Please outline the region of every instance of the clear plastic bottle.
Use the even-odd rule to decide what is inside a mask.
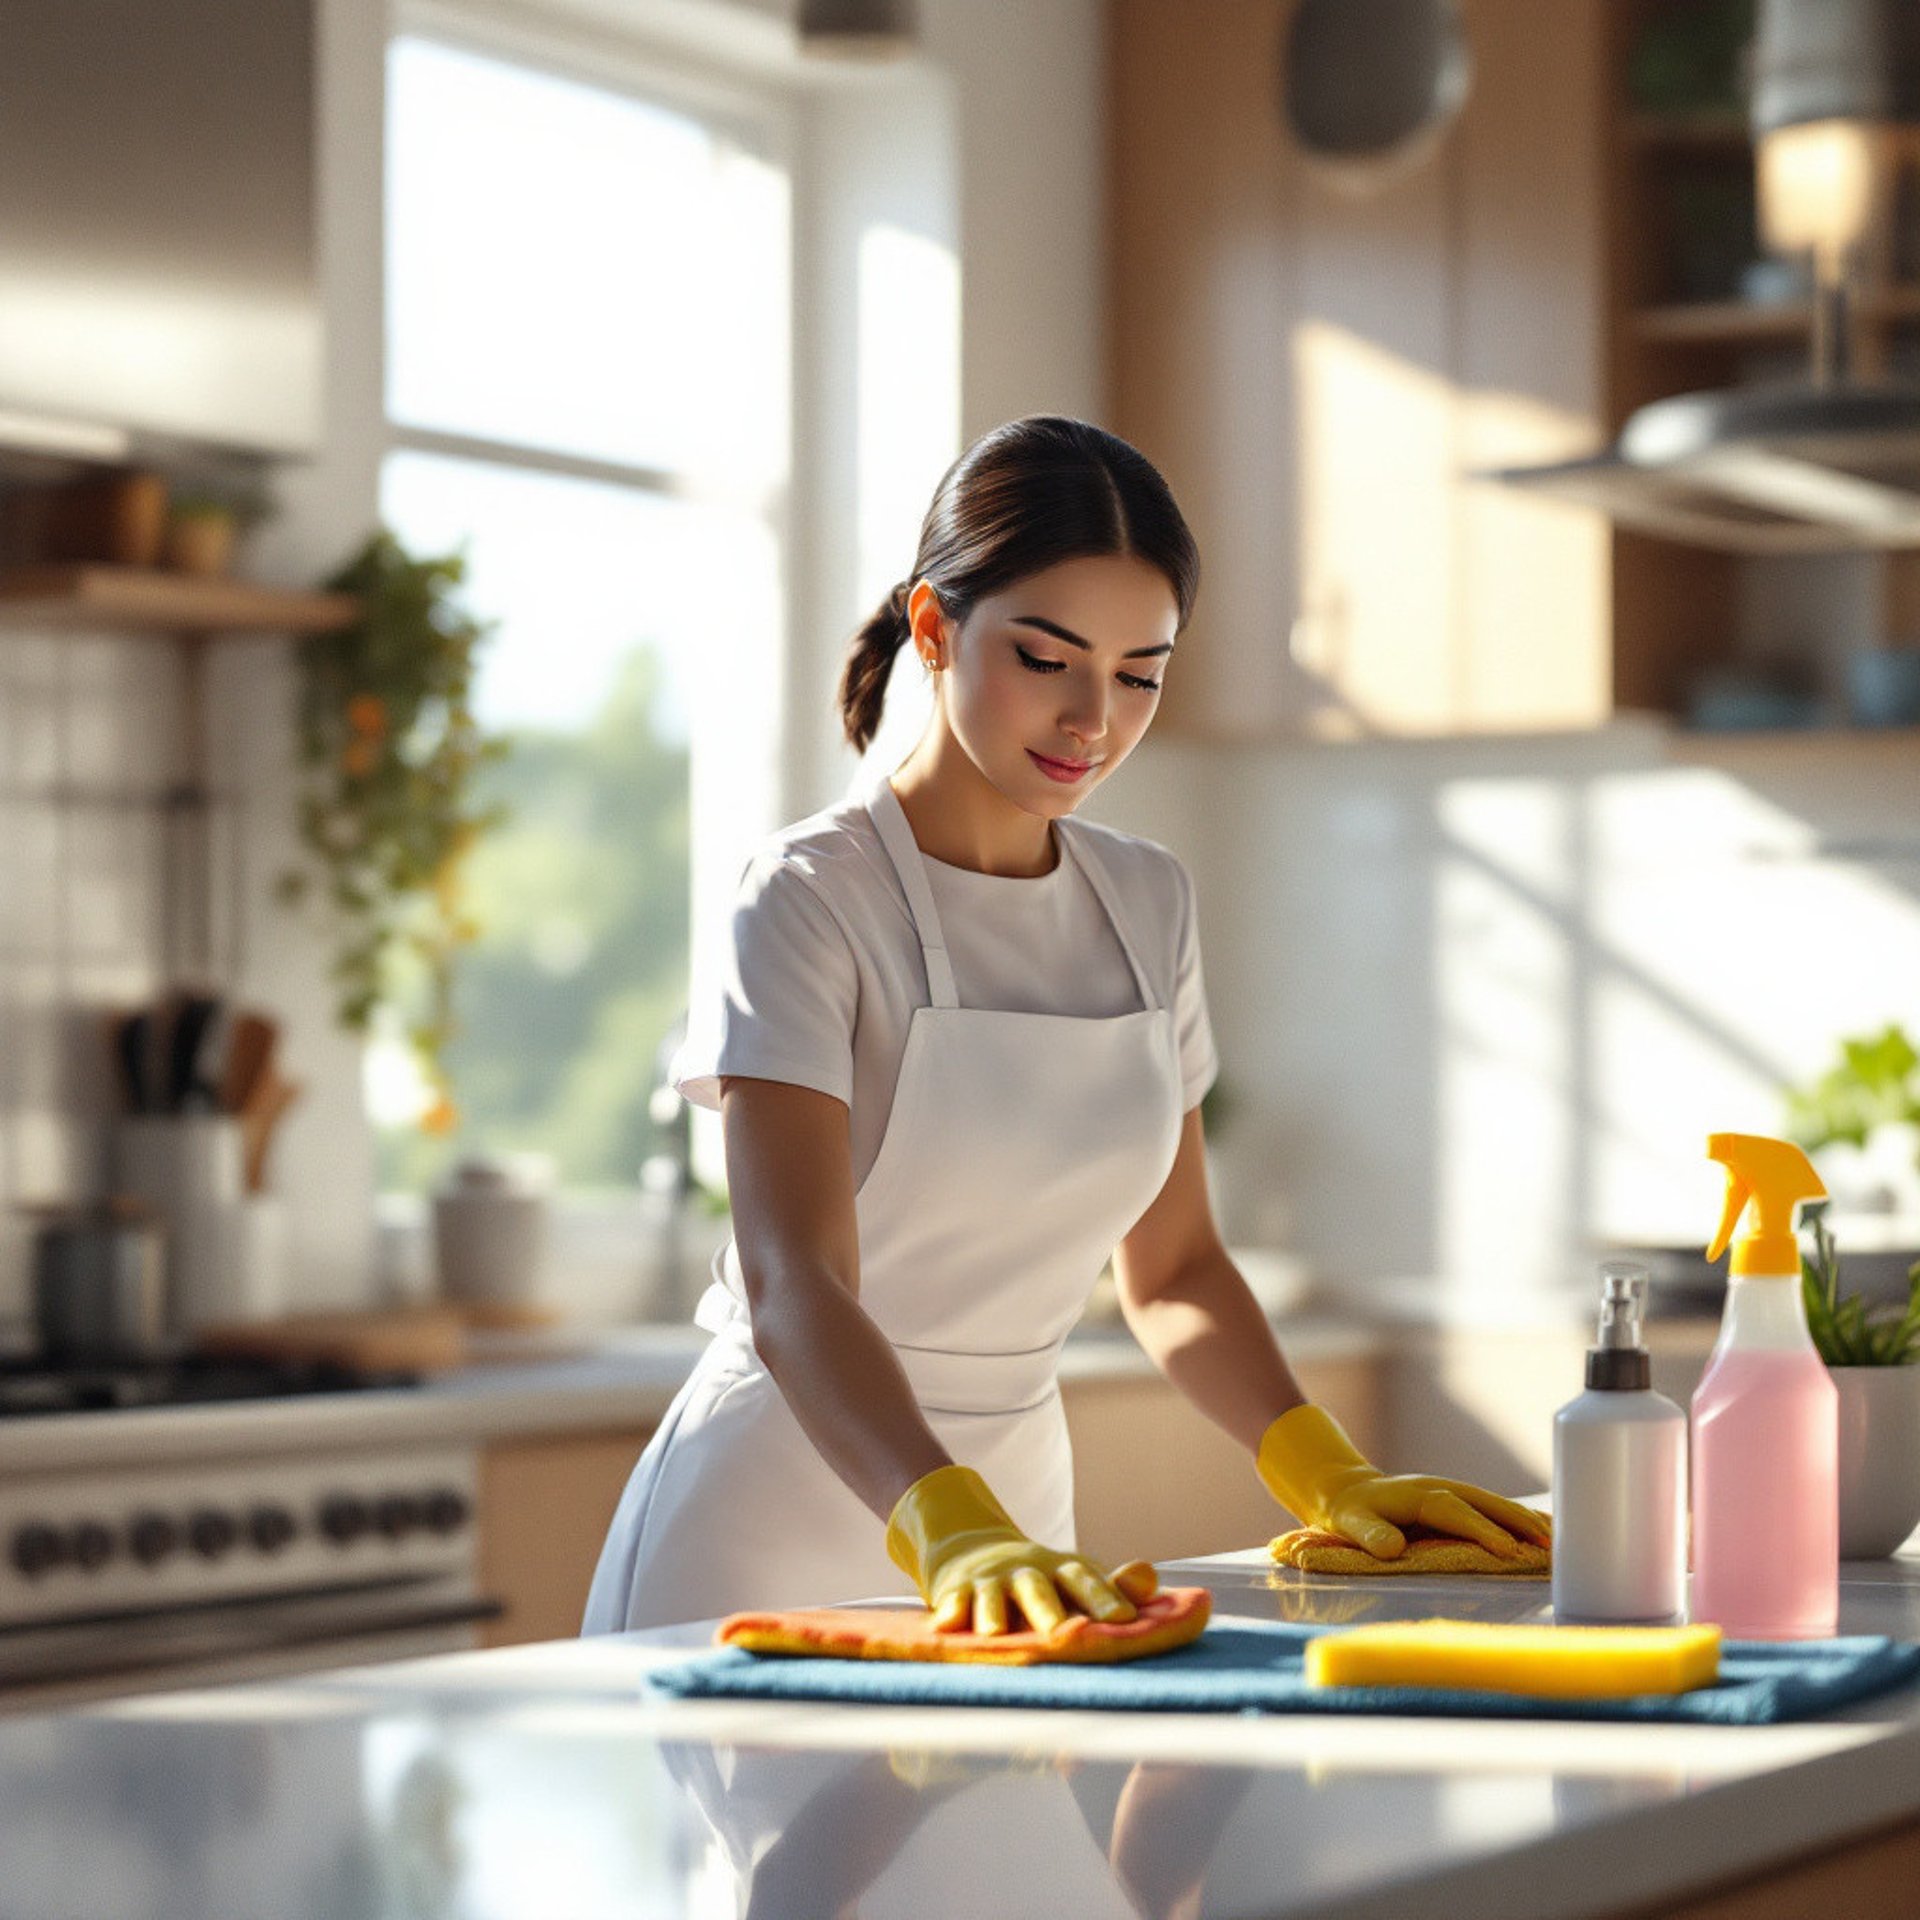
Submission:
[[[1598,1343],[1586,1356],[1586,1391],[1559,1410],[1554,1423],[1552,1597],[1556,1621],[1571,1623],[1672,1624],[1684,1617],[1687,1467],[1687,1417],[1677,1404],[1650,1389],[1650,1356],[1641,1339],[1649,1281],[1645,1268],[1622,1261],[1603,1264]]]
[[[1792,1213],[1800,1200],[1823,1196],[1825,1189],[1797,1146],[1760,1136],[1711,1135],[1708,1154],[1729,1167],[1728,1202],[1708,1258],[1717,1258],[1750,1200],[1755,1203],[1756,1225],[1735,1242],[1722,1331],[1692,1402],[1692,1618],[1718,1623],[1729,1637],[1763,1639],[1817,1638],[1834,1633],[1838,1608],[1837,1392],[1810,1336],[1803,1301]]]

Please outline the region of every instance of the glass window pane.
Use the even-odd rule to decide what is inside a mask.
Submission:
[[[383,517],[413,552],[468,551],[467,604],[498,627],[484,645],[474,701],[483,726],[512,736],[513,753],[486,772],[490,791],[511,808],[509,821],[482,842],[469,865],[469,904],[483,931],[461,957],[455,997],[462,1030],[447,1054],[463,1124],[453,1141],[429,1141],[413,1127],[421,1093],[401,1041],[383,1037],[369,1051],[369,1087],[384,1189],[422,1190],[439,1178],[453,1151],[523,1148],[552,1153],[570,1189],[630,1187],[642,1160],[659,1146],[646,1112],[660,1046],[684,1008],[688,972],[690,743],[703,710],[753,643],[764,648],[779,611],[778,545],[767,522],[752,515],[524,469],[400,451],[383,468]]]
[[[734,490],[777,487],[786,474],[789,190],[785,171],[699,121],[636,98],[412,35],[391,45],[388,76],[388,413],[398,423],[711,478]]]

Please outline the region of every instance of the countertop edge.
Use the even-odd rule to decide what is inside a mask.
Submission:
[[[417,1386],[206,1405],[31,1416],[0,1423],[0,1474],[53,1473],[194,1459],[285,1453],[320,1447],[378,1447],[407,1442],[450,1441],[478,1444],[521,1436],[644,1427],[660,1420],[706,1342],[693,1328],[612,1329],[600,1350],[489,1363],[429,1378]],[[1062,1386],[1158,1378],[1150,1360],[1122,1328],[1094,1328],[1071,1338],[1059,1369]],[[1364,1323],[1315,1314],[1281,1327],[1282,1340],[1294,1358],[1365,1358],[1383,1351],[1392,1336]]]
[[[1429,1920],[1437,1912],[1472,1912],[1476,1920],[1608,1920],[1702,1898],[1920,1818],[1920,1793],[1909,1770],[1920,1757],[1920,1726],[1863,1736],[1857,1744],[1709,1785],[1688,1799],[1630,1808],[1581,1828],[1490,1851],[1311,1909],[1313,1920]]]

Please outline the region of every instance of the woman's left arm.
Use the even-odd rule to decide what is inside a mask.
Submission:
[[[1212,1213],[1199,1108],[1186,1112],[1175,1163],[1157,1197],[1114,1252],[1114,1268],[1122,1310],[1131,1331],[1158,1368],[1199,1410],[1254,1453],[1273,1420],[1305,1400],[1268,1321],[1222,1244]]]

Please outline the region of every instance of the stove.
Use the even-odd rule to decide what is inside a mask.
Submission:
[[[479,1624],[501,1610],[477,1589],[478,1446],[465,1441],[354,1443],[351,1438],[237,1456],[229,1438],[197,1456],[192,1436],[170,1438],[162,1456],[121,1465],[0,1473],[0,1711],[79,1703],[106,1697],[472,1647]],[[328,1363],[186,1356],[148,1363],[79,1369],[0,1359],[0,1463],[10,1422],[126,1412],[131,1426],[148,1409],[269,1401],[414,1385],[412,1373],[355,1371]]]
[[[402,1387],[418,1384],[419,1374],[400,1370],[375,1371],[348,1367],[335,1361],[204,1355],[191,1352],[156,1360],[57,1365],[35,1358],[0,1358],[0,1419],[20,1416],[158,1406],[197,1405],[295,1395]]]

